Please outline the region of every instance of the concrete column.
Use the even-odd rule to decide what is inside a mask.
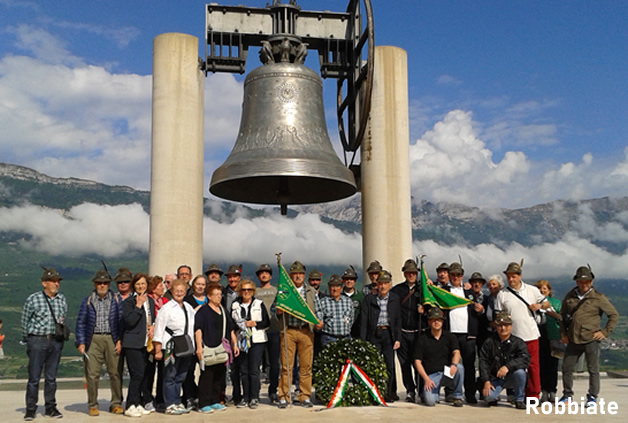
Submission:
[[[412,257],[411,197],[409,163],[409,128],[407,54],[403,49],[389,46],[382,46],[375,49],[375,67],[372,106],[367,133],[361,147],[361,179],[363,258],[364,270],[372,260],[379,260],[383,267],[393,274],[393,283],[403,282],[404,278],[401,269],[405,260]],[[366,274],[363,280],[368,281]]]
[[[203,201],[203,154],[204,74],[199,68],[198,38],[185,34],[167,33],[154,38],[153,70],[151,183],[149,269],[151,275],[174,272],[181,263],[191,266],[194,275],[202,273]]]

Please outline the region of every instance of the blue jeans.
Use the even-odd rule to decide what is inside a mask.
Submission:
[[[511,370],[504,379],[498,379],[490,380],[495,389],[490,392],[489,396],[485,397],[485,401],[490,402],[498,400],[500,393],[503,389],[514,389],[514,397],[515,401],[525,401],[525,390],[527,377],[525,369],[519,369],[513,372]]]
[[[443,371],[439,371],[428,375],[430,379],[434,382],[435,386],[431,391],[424,390],[423,397],[424,401],[427,406],[433,406],[439,402],[440,391],[443,380]],[[453,378],[453,390],[454,388],[453,397],[455,399],[463,399],[463,382],[464,368],[462,364],[458,364],[456,372]]]
[[[181,403],[181,398],[180,394],[181,390],[181,386],[186,377],[192,357],[186,357],[184,358],[176,358],[175,363],[164,366],[164,379],[163,381],[164,385],[163,389],[165,406],[167,407],[173,404],[177,405]]]
[[[44,394],[46,410],[56,407],[56,377],[59,364],[64,343],[44,337],[29,335],[27,342],[27,354],[29,358],[28,371],[29,375],[26,392],[26,407],[27,411],[35,411],[37,408],[39,389],[39,381],[43,369],[45,377]]]

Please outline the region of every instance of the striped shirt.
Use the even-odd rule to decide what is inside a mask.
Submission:
[[[26,300],[23,309],[21,318],[22,334],[23,339],[26,339],[28,335],[55,335],[55,320],[52,315],[46,299],[47,295],[44,291],[31,294]],[[53,297],[48,297],[58,323],[64,322],[68,309],[65,296],[60,293]]]

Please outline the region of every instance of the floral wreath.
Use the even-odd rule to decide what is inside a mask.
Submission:
[[[313,367],[313,385],[318,399],[323,402],[335,406],[365,406],[382,404],[381,398],[377,397],[362,378],[357,377],[355,372],[345,375],[346,366],[349,361],[357,366],[370,382],[381,392],[386,392],[388,374],[383,356],[373,345],[368,342],[356,339],[344,339],[327,344],[314,360]]]

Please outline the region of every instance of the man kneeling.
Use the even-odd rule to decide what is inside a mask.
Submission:
[[[460,363],[461,355],[457,338],[449,332],[443,330],[444,313],[437,307],[432,307],[427,314],[430,331],[419,337],[415,355],[415,366],[424,382],[424,392],[423,396],[424,404],[428,406],[434,406],[439,400],[440,386],[448,386],[454,389],[453,406],[458,407],[463,407],[462,395],[464,368]]]
[[[517,409],[525,409],[525,400],[524,396],[526,383],[526,370],[530,362],[530,357],[525,341],[511,334],[512,330],[512,317],[505,312],[499,312],[495,319],[497,333],[487,340],[482,347],[479,356],[480,380],[483,384],[482,394],[488,405],[496,405],[500,392],[506,388],[514,389],[515,399],[515,405]]]

